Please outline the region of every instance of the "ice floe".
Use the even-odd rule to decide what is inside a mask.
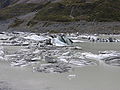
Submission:
[[[34,35],[32,35],[30,36],[25,37],[23,38],[28,39],[38,41],[43,41],[47,39],[48,38],[46,38],[42,36]]]
[[[120,52],[112,51],[101,51],[103,52],[99,52],[101,53],[97,55],[98,54],[87,53],[89,52],[83,53],[82,54],[85,58],[97,60],[101,60],[105,62],[107,64],[115,66],[120,66]]]
[[[52,73],[60,73],[69,72],[71,69],[72,68],[68,65],[64,63],[57,63],[55,64],[43,64],[39,67],[34,67],[34,70],[39,72]]]
[[[1,45],[0,48],[0,60],[4,60],[5,58],[4,59],[5,55],[5,51],[3,47]]]
[[[111,52],[107,51],[103,51],[105,52],[100,52],[100,54],[95,54],[88,52],[82,53],[83,56],[89,59],[101,60],[102,59],[113,56],[118,56],[120,54],[115,52],[117,51],[109,51]]]
[[[78,36],[74,34],[66,35],[68,36],[55,34],[53,35],[44,34],[26,33],[19,33],[15,32],[17,33],[6,33],[0,34],[6,37],[5,38],[1,38],[0,47],[0,60],[4,60],[8,61],[11,65],[11,66],[22,67],[29,65],[31,65],[34,63],[39,65],[34,66],[34,70],[40,72],[59,73],[68,72],[73,69],[71,68],[77,67],[93,65],[97,65],[95,61],[94,60],[99,61],[97,62],[102,61],[107,64],[116,66],[120,66],[120,52],[114,51],[98,51],[98,54],[94,54],[90,52],[86,52],[81,49],[83,48],[72,43],[81,43],[88,42],[86,40],[91,39],[89,38],[96,39],[99,37],[95,35],[78,35]],[[24,48],[19,49],[16,51],[10,52],[6,52],[4,48],[4,46],[24,46]]]
[[[56,37],[52,37],[52,44],[56,46],[67,46],[72,44],[73,42],[73,41],[65,36],[61,36],[57,35]]]
[[[69,74],[67,78],[70,80],[74,79],[76,76],[75,74],[70,74],[70,76]]]

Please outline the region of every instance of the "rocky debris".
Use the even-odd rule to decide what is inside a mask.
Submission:
[[[60,73],[69,72],[71,69],[71,67],[64,63],[57,63],[55,64],[43,64],[39,67],[34,68],[35,71],[49,73]]]

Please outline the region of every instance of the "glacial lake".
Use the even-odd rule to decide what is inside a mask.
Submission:
[[[118,66],[111,66],[106,64],[102,62],[98,62],[98,65],[79,67],[74,68],[71,72],[67,73],[68,72],[60,74],[58,73],[47,73],[33,72],[32,67],[33,66],[22,67],[24,68],[16,67],[11,67],[8,61],[0,61],[0,81],[6,82],[8,83],[8,87],[11,87],[12,90],[120,90],[120,77],[119,79],[120,73],[120,67]],[[82,51],[81,49],[80,52],[85,52],[83,51],[90,52],[97,54],[99,50],[100,51],[111,50],[120,51],[120,43],[110,43],[98,42],[94,43],[90,42],[83,42],[81,43],[76,43],[75,45],[82,47]],[[17,50],[15,51],[25,47],[17,46],[5,46],[4,48],[9,51],[11,52]]]

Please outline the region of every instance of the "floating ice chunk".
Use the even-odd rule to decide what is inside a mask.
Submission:
[[[81,43],[86,41],[78,40],[71,40],[75,43]]]
[[[76,46],[74,47],[69,48],[72,50],[82,50],[82,47]]]
[[[62,55],[64,56],[68,56],[72,53],[69,52],[65,52],[67,53],[63,53]]]
[[[99,51],[100,54],[109,54],[113,53],[116,54],[118,52],[116,51],[111,50],[109,51]]]
[[[31,50],[27,48],[23,48],[25,49],[19,49],[21,50],[17,52],[24,52],[22,53],[26,52],[29,52]]]
[[[10,38],[12,37],[10,36],[8,36],[4,34],[0,34],[0,39],[6,40]]]
[[[54,38],[51,40],[53,40],[52,44],[56,46],[67,46],[67,44],[63,42],[61,42],[58,38]]]
[[[5,58],[1,56],[0,55],[0,60],[5,60]]]
[[[29,42],[26,41],[21,44],[23,45],[29,45]]]
[[[68,61],[66,59],[62,58],[59,60],[66,63],[68,63]]]
[[[57,63],[55,64],[43,64],[39,67],[34,68],[35,71],[49,73],[59,73],[70,72],[68,71],[72,68],[66,64],[62,63]]]
[[[98,56],[100,55],[93,54],[89,52],[86,52],[81,54],[86,58],[91,59],[99,60],[103,57]]]
[[[82,53],[82,54],[85,58],[97,60],[101,60],[108,57],[115,56],[117,56],[120,55],[114,52],[112,53],[113,52],[109,53],[108,52],[105,54],[100,54],[96,55],[98,54],[93,54],[89,52],[85,52],[87,53]]]
[[[38,57],[32,58],[31,61],[38,61],[42,58],[40,56]]]
[[[103,51],[101,55],[103,56],[104,55],[105,56],[102,60],[107,64],[114,66],[120,66],[120,53],[116,51]],[[106,56],[107,55],[109,56]]]
[[[46,38],[42,36],[34,35],[32,35],[30,36],[25,37],[23,38],[28,39],[38,41],[43,41],[47,39],[48,38]]]
[[[71,74],[70,76],[69,74],[67,78],[70,80],[76,77],[76,75],[75,74]]]
[[[60,62],[65,62],[63,63],[69,64],[73,66],[82,66],[91,65],[95,65],[95,63],[89,60],[86,60],[84,57],[80,56],[74,56],[76,57],[72,56],[62,56],[58,57],[58,58]]]
[[[11,54],[13,55],[5,55],[5,60],[9,61],[10,60],[11,60],[18,55],[14,54]]]
[[[33,54],[37,54],[41,52],[40,50],[36,49],[33,53]]]
[[[114,56],[119,56],[116,54],[110,53],[112,54],[99,54],[99,58],[100,56],[101,58],[102,59]]]
[[[25,61],[21,60],[15,62],[11,62],[11,66],[18,66],[23,67],[28,65],[29,64]]]
[[[4,56],[4,51],[0,50],[0,56]]]
[[[75,77],[77,75],[74,74],[72,75],[67,75],[70,77]]]
[[[75,60],[71,60],[69,63],[74,65],[83,66],[86,64],[80,61]]]
[[[0,50],[0,60],[4,60],[5,58],[4,59],[5,54],[4,49],[1,45]]]
[[[70,39],[65,36],[58,36],[55,38],[52,37],[52,44],[56,46],[67,46],[72,44],[73,43],[71,39]]]
[[[75,37],[71,37],[69,36],[70,39],[78,39],[78,37],[74,36]]]
[[[81,37],[85,39],[92,38],[96,40],[97,38],[97,36],[93,35],[82,35],[78,36]]]
[[[74,42],[72,40],[65,36],[60,36],[59,39],[63,39],[63,42],[64,40],[66,44],[70,45]]]

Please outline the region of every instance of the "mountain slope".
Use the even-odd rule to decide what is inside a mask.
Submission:
[[[3,8],[9,5],[10,5],[11,1],[9,0],[0,0],[0,8]]]
[[[94,21],[92,20],[101,21],[120,21],[120,0],[100,0],[93,3],[86,3],[78,2],[78,0],[76,0],[76,3],[75,0],[72,0],[74,1],[69,3],[64,2],[56,3],[51,4],[44,8],[39,11],[35,18],[35,19],[40,20],[45,20],[62,21],[74,21],[83,20]]]
[[[42,21],[49,21],[66,22],[77,21],[81,20],[94,21],[120,21],[120,0],[18,0],[20,1],[16,1],[16,3],[7,7],[4,8],[0,10],[0,20],[12,18],[17,16],[24,15],[31,12],[37,12],[35,16],[30,22],[32,23]]]
[[[95,3],[95,5],[96,5],[92,12],[91,16],[90,14],[90,19],[93,20],[94,19],[98,21],[120,21],[120,0],[101,0]]]

